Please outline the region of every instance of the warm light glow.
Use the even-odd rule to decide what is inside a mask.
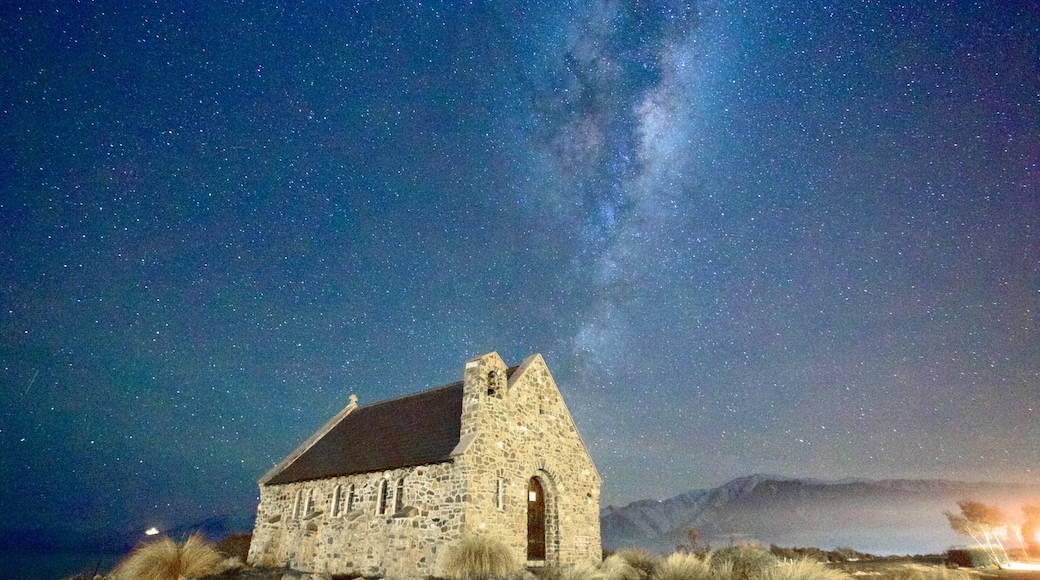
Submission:
[[[1010,570],[1021,570],[1040,571],[1040,564],[1033,563],[1013,562],[1009,562],[1003,567]]]
[[[159,534],[159,530],[154,527],[152,527],[147,530],[144,533],[149,536],[155,535]]]
[[[534,491],[529,491],[529,501],[533,502],[538,500],[537,499],[537,493]]]

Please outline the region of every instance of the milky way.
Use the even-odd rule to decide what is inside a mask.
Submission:
[[[133,530],[229,515],[248,521],[256,504],[256,479],[357,394],[362,404],[459,380],[465,360],[495,349],[512,365],[535,351],[544,354],[604,480],[603,504],[669,496],[759,471],[799,477],[938,478],[1040,482],[1040,338],[1037,327],[1037,12],[1032,4],[895,3],[595,2],[576,3],[334,5],[221,4],[127,9],[117,3],[5,3],[0,9],[0,385],[0,478],[8,528]]]

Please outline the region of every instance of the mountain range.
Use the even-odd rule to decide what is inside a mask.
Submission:
[[[712,549],[748,542],[787,547],[815,547],[827,550],[844,547],[878,555],[935,554],[972,541],[953,532],[943,511],[959,512],[958,500],[973,500],[1000,507],[1011,521],[1023,521],[1022,505],[1040,505],[1040,485],[938,480],[884,480],[852,479],[828,481],[757,474],[736,479],[713,489],[689,491],[665,500],[641,500],[622,507],[609,506],[600,510],[603,549],[640,548],[667,554],[688,543],[687,530],[697,530],[697,549]]]

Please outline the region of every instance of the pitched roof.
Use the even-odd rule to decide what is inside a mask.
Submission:
[[[452,451],[460,441],[463,386],[462,381],[411,395],[358,407],[343,414],[340,420],[312,442],[308,440],[302,447],[309,446],[292,454],[279,466],[261,480],[261,484],[274,485],[404,467],[445,462],[450,459]]]

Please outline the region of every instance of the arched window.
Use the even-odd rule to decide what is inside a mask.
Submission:
[[[293,508],[292,517],[295,519],[300,519],[303,514],[304,503],[303,494],[303,489],[297,491]]]
[[[346,502],[346,512],[350,512],[354,509],[355,493],[355,486],[352,482],[348,487]]]
[[[334,490],[333,499],[332,497],[331,516],[334,517],[338,517],[342,513],[341,509],[342,497],[342,485],[337,484]]]
[[[377,513],[380,515],[385,515],[388,508],[388,493],[389,495],[388,481],[384,479],[380,484],[378,500]]]
[[[394,498],[394,513],[400,512],[404,506],[404,477],[398,479],[395,491]]]

